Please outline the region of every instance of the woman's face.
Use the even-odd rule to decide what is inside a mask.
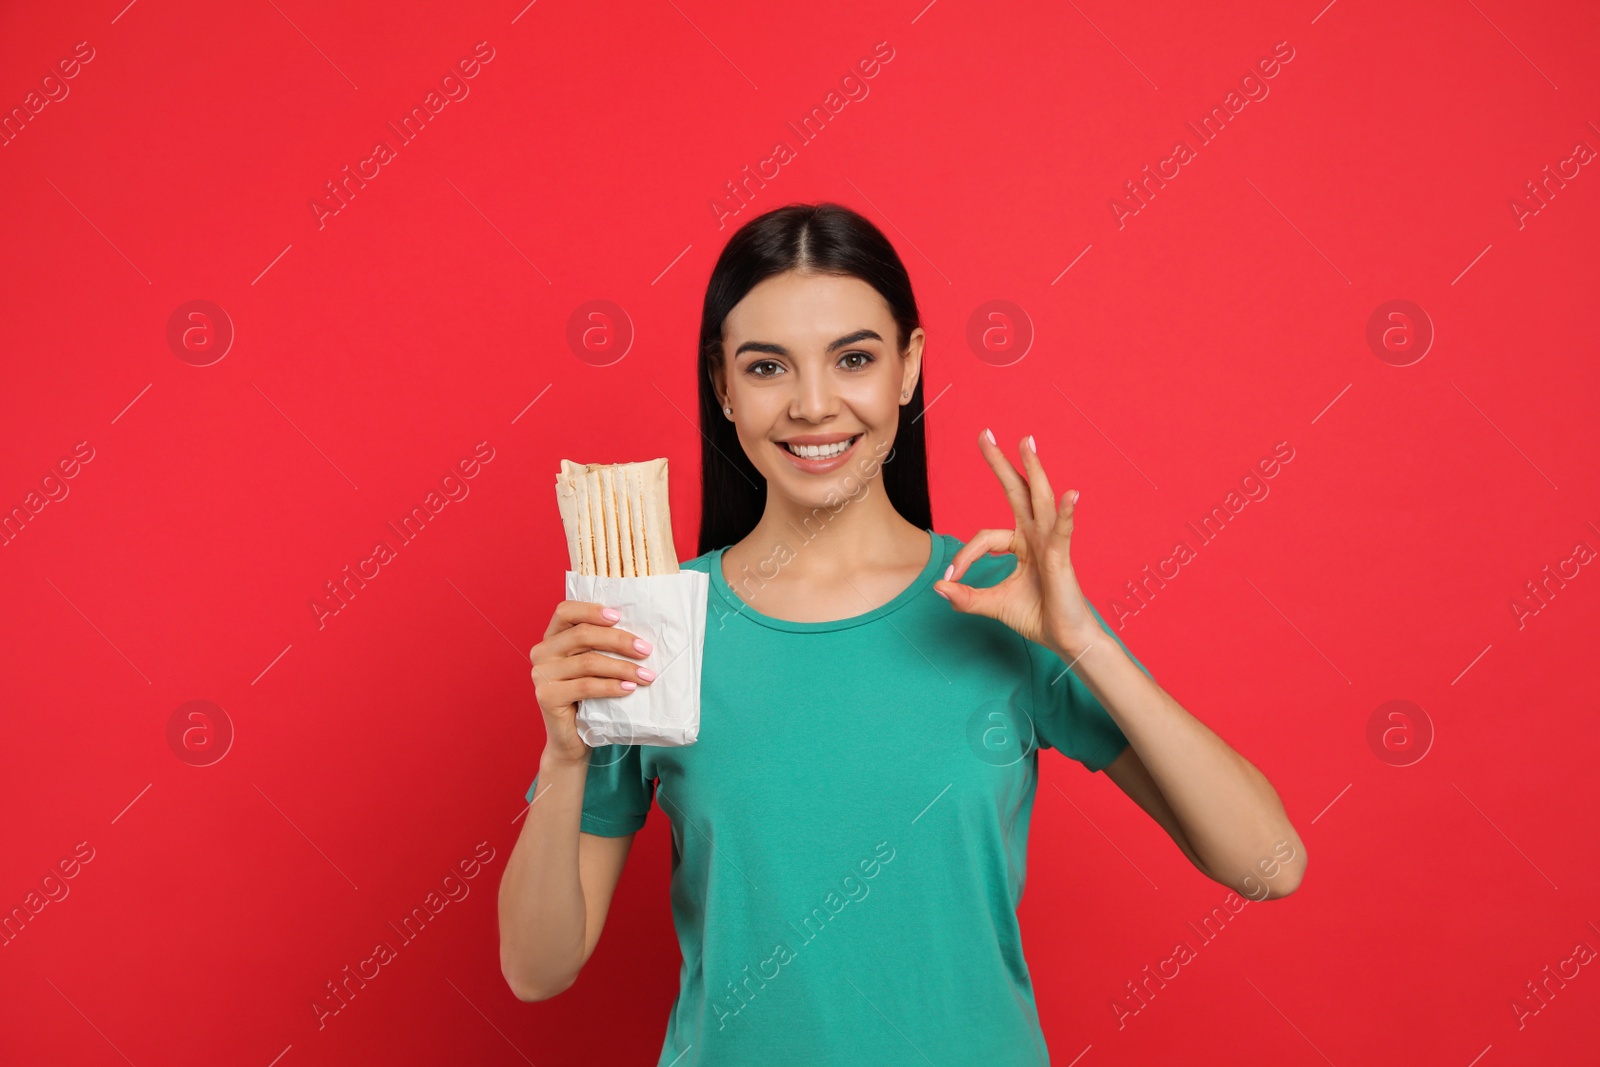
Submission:
[[[914,330],[904,357],[895,350],[897,327],[886,302],[870,285],[856,277],[789,272],[768,278],[751,290],[730,312],[724,324],[722,393],[744,451],[767,480],[768,489],[807,507],[836,506],[838,496],[854,497],[890,454],[902,406],[908,402],[919,373],[924,331]]]

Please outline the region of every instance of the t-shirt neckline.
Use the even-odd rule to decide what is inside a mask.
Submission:
[[[888,602],[865,613],[836,620],[818,621],[797,621],[781,619],[763,614],[739,598],[725,578],[721,564],[725,547],[714,550],[709,561],[709,574],[713,588],[740,616],[772,629],[801,633],[811,633],[841,630],[872,622],[898,610],[931,586],[941,575],[947,563],[947,545],[942,537],[930,528],[925,530],[930,538],[930,557],[915,580]]]

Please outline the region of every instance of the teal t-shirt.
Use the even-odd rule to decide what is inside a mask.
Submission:
[[[792,622],[765,616],[741,601],[723,574],[720,548],[681,565],[710,574],[698,741],[688,746],[613,745],[592,750],[579,828],[590,834],[620,836],[643,828],[653,797],[671,821],[671,902],[682,958],[679,993],[670,1013],[658,1067],[741,1067],[752,1063],[999,1065],[1049,1064],[1016,913],[1022,895],[1039,748],[1055,748],[1096,772],[1128,745],[1116,723],[1061,658],[992,619],[958,612],[932,589],[963,542],[931,530],[931,558],[912,585],[875,610],[836,621]],[[996,584],[1016,567],[1015,555],[980,556],[961,580],[979,587]],[[754,572],[734,583],[751,594],[762,577]]]

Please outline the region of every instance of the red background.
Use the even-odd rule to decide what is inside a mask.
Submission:
[[[495,894],[543,741],[526,660],[560,594],[565,558],[552,481],[560,459],[670,458],[679,554],[693,556],[697,510],[694,347],[705,278],[735,225],[788,201],[840,200],[882,225],[909,265],[930,335],[925,368],[935,526],[963,538],[1010,515],[973,441],[986,424],[1009,443],[1032,431],[1057,487],[1083,491],[1073,552],[1087,593],[1110,619],[1131,581],[1186,538],[1198,554],[1119,631],[1164,686],[1271,778],[1312,855],[1305,883],[1290,899],[1246,908],[1212,944],[1189,928],[1225,898],[1108,780],[1046,754],[1023,919],[1045,1029],[1057,1063],[1577,1063],[1600,1038],[1600,977],[1587,965],[1541,1006],[1524,988],[1585,944],[1600,949],[1593,666],[1600,578],[1577,560],[1598,546],[1595,295],[1600,176],[1591,162],[1521,223],[1510,201],[1600,133],[1596,9],[1578,3],[1264,4],[741,3],[322,4],[9,4],[0,38],[0,104],[9,114],[81,40],[94,55],[0,150],[5,215],[0,508],[22,507],[80,441],[94,454],[0,549],[4,715],[0,908],[19,908],[81,841],[94,855],[0,952],[0,1062],[81,1064],[653,1063],[677,981],[663,813],[640,834],[597,954],[576,986],[552,1002],[518,1003],[498,972]],[[1121,226],[1109,204],[1283,40],[1295,54],[1214,141]],[[322,627],[310,604],[483,441],[492,452],[468,488]],[[494,58],[335,215],[309,205],[481,41]],[[1422,360],[1396,367],[1365,339],[1374,309],[1397,298],[1419,305],[1436,334]],[[221,361],[196,367],[166,340],[173,311],[192,299],[220,306],[236,335]],[[195,767],[167,737],[175,711],[191,700],[213,701],[235,734],[222,760]],[[568,344],[569,321],[592,299],[619,304],[634,335],[620,362]],[[1294,455],[1211,544],[1188,531],[1282,441]],[[810,144],[784,126],[816,106],[882,41],[893,56]],[[1010,300],[1035,337],[1023,359],[966,341],[975,310]],[[399,956],[320,1028],[311,1003],[382,938]],[[482,843],[492,856],[412,944],[391,931]],[[1113,1001],[1182,938],[1198,956],[1120,1028]],[[797,155],[742,206],[723,188],[782,138]],[[1369,744],[1369,720],[1389,700],[1413,702],[1409,733]],[[1536,602],[1525,585],[1564,564],[1571,580]]]

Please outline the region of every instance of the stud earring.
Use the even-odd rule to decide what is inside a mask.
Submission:
[[[731,416],[731,407],[725,405],[723,408],[724,413]]]
[[[903,391],[902,394],[902,398],[908,398],[909,396],[909,392]]]

